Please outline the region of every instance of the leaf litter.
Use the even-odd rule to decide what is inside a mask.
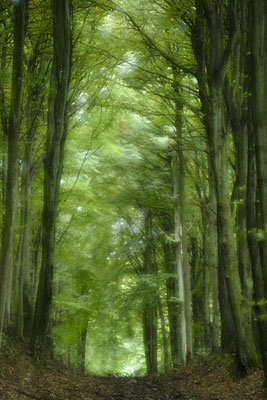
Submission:
[[[0,356],[0,400],[124,400],[246,400],[263,400],[263,374],[261,370],[251,372],[247,377],[239,380],[233,379],[233,359],[229,356],[212,356],[193,360],[189,365],[163,375],[138,377],[98,376],[86,375],[64,366],[58,362],[52,361],[41,363],[33,360],[29,351],[23,343],[13,338],[7,338]]]

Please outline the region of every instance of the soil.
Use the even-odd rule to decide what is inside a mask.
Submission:
[[[255,371],[245,378],[237,380],[233,379],[232,360],[230,356],[216,356],[196,359],[187,366],[173,372],[159,376],[149,377],[120,377],[108,376],[102,377],[82,374],[67,368],[55,361],[42,363],[34,361],[23,343],[11,338],[4,340],[4,345],[0,357],[0,400],[104,400],[227,400],[235,399],[246,400],[263,400],[263,371]]]

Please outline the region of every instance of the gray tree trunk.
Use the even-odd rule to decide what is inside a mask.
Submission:
[[[225,47],[224,38],[225,29],[224,22],[224,9],[222,0],[215,4],[205,0],[202,3],[204,16],[206,20],[209,33],[209,42],[203,37],[208,49],[205,60],[196,52],[200,49],[195,46],[195,52],[198,63],[198,78],[201,90],[208,91],[203,85],[208,85],[209,104],[203,101],[206,118],[209,145],[216,192],[217,204],[218,243],[219,267],[225,279],[235,329],[236,339],[237,373],[245,373],[252,367],[258,364],[253,338],[247,334],[242,299],[241,286],[235,249],[229,192],[228,167],[229,134],[225,127],[224,115],[225,111],[223,93],[226,71],[236,43],[237,35],[236,23],[237,17],[237,2],[233,0],[229,6],[227,18],[229,23],[228,29],[229,35],[228,43]],[[205,63],[209,59],[207,66],[207,76],[205,76]]]
[[[185,170],[185,164],[182,140],[183,140],[182,127],[182,116],[183,108],[178,87],[174,84],[174,89],[176,94],[175,103],[175,118],[176,140],[175,147],[173,153],[173,188],[174,210],[174,228],[175,250],[175,259],[177,274],[177,295],[180,312],[180,344],[181,360],[184,364],[192,358],[192,312],[191,305],[192,301],[191,288],[191,273],[190,264],[188,260],[187,241],[186,215],[185,204],[185,186],[184,182]],[[177,74],[174,70],[174,78],[177,78]]]

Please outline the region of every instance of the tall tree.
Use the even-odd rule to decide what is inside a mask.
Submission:
[[[48,123],[45,160],[44,165],[45,170],[44,183],[43,235],[42,244],[42,260],[39,285],[36,302],[33,326],[32,339],[32,343],[36,351],[39,352],[48,339],[49,330],[50,312],[52,297],[52,292],[55,242],[57,207],[64,152],[64,148],[67,132],[67,119],[68,89],[70,80],[72,47],[71,38],[71,0],[53,0],[52,5],[53,27],[53,60],[50,83],[50,88],[48,110]]]
[[[6,305],[10,299],[7,298],[11,285],[11,273],[13,266],[13,249],[15,230],[17,203],[17,192],[18,152],[20,131],[21,99],[21,94],[23,71],[23,59],[24,41],[26,29],[26,24],[28,4],[28,0],[22,0],[13,4],[14,14],[14,36],[13,59],[12,76],[11,99],[8,132],[8,162],[6,188],[5,203],[5,212],[3,222],[3,238],[1,247],[0,268],[0,342],[3,330]]]
[[[158,345],[157,338],[157,291],[152,287],[155,287],[155,282],[152,282],[149,295],[144,295],[143,306],[143,331],[145,354],[148,374],[157,374],[158,370],[157,357],[157,349]],[[145,243],[143,267],[143,275],[145,279],[153,278],[156,279],[157,273],[157,266],[155,258],[155,252],[153,236],[153,222],[151,213],[144,210],[145,236]]]
[[[179,345],[181,357],[181,361],[185,363],[191,359],[192,355],[192,323],[191,300],[191,278],[190,265],[188,261],[187,246],[187,234],[185,208],[185,182],[184,178],[185,172],[185,163],[183,147],[183,138],[182,134],[183,124],[183,106],[181,96],[178,87],[175,85],[175,97],[174,101],[175,105],[175,127],[176,133],[175,142],[175,148],[173,154],[173,182],[174,212],[174,227],[175,249],[175,263],[177,270],[177,301],[179,302],[180,316],[180,341]],[[177,80],[177,71],[174,76]]]
[[[26,131],[23,143],[24,147],[23,151],[21,172],[20,215],[21,222],[20,229],[19,252],[14,279],[15,293],[16,300],[14,309],[15,317],[14,315],[16,333],[29,339],[31,335],[33,312],[32,288],[30,276],[31,268],[30,250],[31,238],[30,232],[32,223],[31,218],[31,189],[34,177],[39,170],[43,159],[43,147],[39,152],[36,143],[42,141],[43,136],[38,134],[38,127],[40,130],[41,117],[44,112],[47,97],[46,95],[48,62],[41,47],[41,42],[46,42],[48,47],[50,42],[46,31],[44,34],[40,33],[35,40],[32,40],[31,46],[27,48],[26,65],[26,82],[25,87],[27,91],[25,111],[26,122],[24,126]],[[36,21],[29,21],[28,35],[31,36],[32,29],[36,27]],[[37,23],[39,23],[42,16],[40,11],[40,16]]]
[[[234,323],[236,337],[238,369],[240,373],[246,373],[250,367],[257,365],[257,357],[252,337],[248,336],[243,319],[245,318],[242,308],[242,302],[241,287],[234,243],[234,232],[232,223],[231,208],[229,193],[228,158],[229,150],[229,131],[226,125],[223,92],[227,69],[236,44],[237,36],[237,2],[233,0],[228,4],[228,30],[226,31],[224,23],[225,12],[224,1],[211,2],[207,1],[196,1],[197,16],[195,25],[205,22],[207,28],[202,30],[202,36],[197,37],[192,33],[194,53],[197,63],[197,76],[199,83],[201,97],[205,114],[206,126],[211,158],[211,163],[213,172],[217,202],[217,214],[219,261],[220,269],[224,275]],[[225,41],[226,33],[228,38],[227,44]]]
[[[248,177],[248,186],[249,190],[248,195],[249,239],[256,303],[256,309],[258,314],[261,346],[261,351],[265,374],[265,387],[267,387],[267,370],[266,303],[267,291],[267,201],[267,173],[266,169],[267,161],[267,118],[265,109],[267,98],[266,92],[267,84],[267,58],[266,54],[267,44],[267,5],[265,1],[259,0],[255,0],[250,6],[250,28],[251,38],[250,40],[252,77],[251,82],[252,99],[250,103],[252,122],[250,125],[249,146],[249,165],[251,169],[251,176]],[[258,200],[253,193],[257,187]],[[257,248],[257,240],[260,251],[260,259]],[[256,167],[257,186],[255,180],[255,165]],[[259,207],[255,206],[257,199],[259,202]],[[255,159],[252,151],[255,150]],[[258,232],[258,236],[254,237],[256,232]],[[255,218],[257,212],[259,217]]]

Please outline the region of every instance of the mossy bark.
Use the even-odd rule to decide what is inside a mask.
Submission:
[[[234,238],[229,191],[228,159],[229,151],[229,133],[226,128],[225,117],[225,107],[223,95],[226,72],[237,41],[237,2],[233,0],[229,5],[228,14],[224,14],[225,10],[221,1],[214,4],[205,0],[200,3],[196,2],[199,18],[205,21],[207,29],[201,28],[197,32],[201,35],[196,38],[197,26],[193,32],[193,44],[198,70],[197,74],[200,88],[208,140],[215,186],[217,206],[218,250],[220,270],[225,279],[228,296],[235,329],[237,362],[238,373],[246,373],[250,368],[259,365],[253,339],[250,335],[247,335],[241,290],[241,286],[236,253],[234,243]],[[224,44],[226,31],[228,35],[228,44]],[[226,16],[229,23],[226,28],[224,23]]]
[[[255,0],[250,4],[251,60],[251,86],[252,98],[250,103],[251,107],[251,123],[249,133],[249,157],[250,167],[252,174],[249,175],[248,185],[249,189],[248,194],[248,234],[252,266],[256,305],[256,309],[258,318],[261,348],[261,352],[265,375],[265,387],[267,391],[267,336],[266,315],[267,281],[267,167],[267,117],[266,113],[267,95],[267,8],[266,0]],[[257,186],[259,208],[255,209],[256,199],[254,192]],[[258,211],[258,218],[256,218],[256,210]],[[252,156],[255,152],[255,158]],[[260,250],[259,254],[258,245]]]

